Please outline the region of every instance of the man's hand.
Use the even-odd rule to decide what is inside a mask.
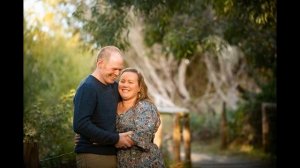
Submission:
[[[75,147],[79,142],[80,136],[81,135],[76,133],[74,137],[74,139]]]
[[[115,144],[115,147],[118,148],[128,148],[133,146],[134,144],[134,143],[131,138],[131,135],[134,133],[131,131],[127,131],[129,132],[119,133],[119,140],[117,144]]]

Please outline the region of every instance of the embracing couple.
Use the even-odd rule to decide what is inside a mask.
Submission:
[[[77,168],[117,168],[165,168],[164,164],[162,154],[157,145],[153,143],[154,136],[161,122],[157,108],[149,98],[146,85],[143,76],[138,70],[131,68],[124,68],[124,60],[122,52],[116,46],[106,46],[99,51],[94,72],[86,77],[80,84],[74,97],[74,110],[73,127],[76,134],[76,144],[75,148]]]

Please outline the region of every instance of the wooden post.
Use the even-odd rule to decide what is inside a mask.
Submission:
[[[163,120],[161,114],[160,117],[161,123],[156,133],[155,134],[154,143],[160,148],[161,148],[162,142],[162,138],[163,138],[162,134],[163,126]]]
[[[190,122],[189,117],[188,110],[184,108],[172,107],[160,107],[159,110],[161,114],[163,113],[168,115],[172,117],[172,128],[169,128],[170,125],[167,125],[161,124],[160,130],[157,131],[155,140],[153,141],[158,145],[162,145],[163,141],[163,140],[168,139],[170,131],[166,131],[163,129],[172,129],[172,142],[171,149],[168,148],[168,152],[171,152],[172,160],[172,164],[176,165],[176,167],[180,166],[180,167],[184,166],[186,168],[190,168],[191,166],[191,141]],[[184,162],[181,162],[181,141],[183,141],[184,149]],[[163,124],[163,120],[161,120],[162,122]],[[163,137],[167,135],[167,137]]]
[[[276,108],[276,104],[272,103],[262,103],[262,134],[262,142],[263,148],[265,152],[269,152],[270,148],[270,118],[269,113],[271,108]]]
[[[221,117],[221,129],[220,127],[221,131],[221,149],[226,149],[228,144],[227,140],[228,136],[227,138],[228,132],[227,127],[227,123],[226,108],[226,104],[227,103],[223,102],[223,105]]]
[[[267,114],[267,111],[265,107],[265,104],[262,104],[262,140],[263,148],[265,152],[268,150],[268,144],[269,128],[269,122]]]
[[[39,168],[39,161],[38,144],[35,142],[31,142],[29,143],[24,143],[24,152],[23,156],[24,160],[24,164],[25,168]]]
[[[174,159],[177,163],[181,161],[180,156],[180,143],[181,139],[180,126],[180,114],[178,113],[176,113],[174,117],[173,128],[173,149]]]
[[[189,114],[187,113],[185,113],[183,117],[183,125],[184,123],[183,128],[183,138],[184,142],[185,158],[185,166],[188,168],[192,167],[191,166],[191,138],[190,127],[190,123]]]

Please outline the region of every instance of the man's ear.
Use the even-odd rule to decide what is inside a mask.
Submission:
[[[102,68],[104,63],[104,60],[100,58],[97,62],[97,67]]]

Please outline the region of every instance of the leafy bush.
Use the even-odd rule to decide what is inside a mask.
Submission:
[[[33,141],[38,142],[40,159],[42,160],[63,154],[73,152],[74,148],[72,122],[73,110],[73,106],[72,102],[74,93],[77,86],[83,78],[91,72],[92,64],[94,60],[91,53],[86,51],[79,47],[80,43],[76,35],[70,38],[58,36],[51,36],[35,28],[24,30],[24,119],[23,117],[24,125],[24,142],[29,142]]]
[[[190,119],[192,133],[193,139],[197,139],[205,141],[206,140],[210,140],[214,138],[218,135],[219,131],[219,129],[220,115],[219,115],[212,113],[207,113],[200,115],[194,112],[191,112],[190,115]]]

